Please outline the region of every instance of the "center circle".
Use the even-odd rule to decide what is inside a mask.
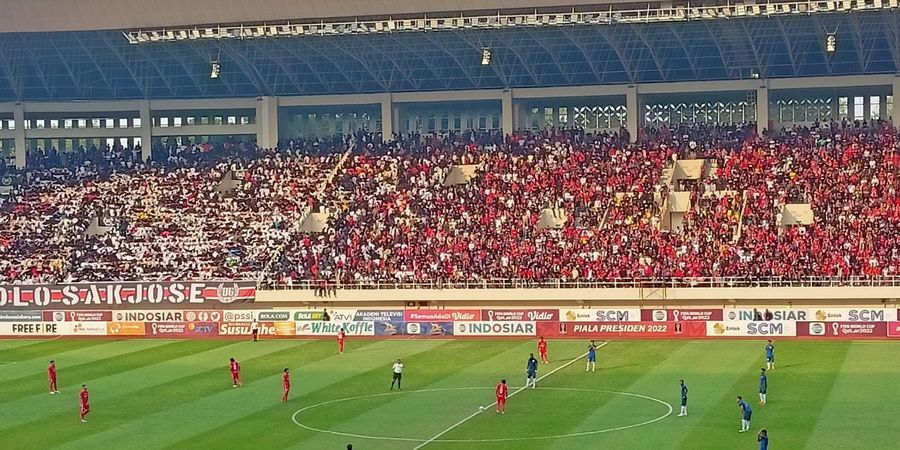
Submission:
[[[304,412],[329,405],[357,400],[406,394],[458,391],[487,390],[493,390],[495,387],[458,387],[454,388],[440,388],[409,391],[396,391],[335,399],[310,405],[295,411],[291,417],[292,421],[299,427],[316,432],[352,438],[376,440],[411,442],[474,443],[519,441],[555,439],[600,434],[630,429],[652,424],[664,419],[673,413],[673,408],[671,404],[660,399],[640,394],[625,392],[595,389],[556,387],[542,387],[538,390],[547,390],[600,393],[630,397],[650,401],[664,406],[666,410],[664,414],[652,419],[632,424],[602,429],[561,434],[521,437],[476,439],[442,439],[414,438],[398,436],[387,436],[369,435],[322,429],[301,422],[296,418]]]

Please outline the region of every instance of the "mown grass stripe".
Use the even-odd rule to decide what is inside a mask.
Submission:
[[[323,421],[323,416],[328,416],[327,410],[312,411],[316,426],[349,431],[359,434],[400,435],[424,440],[459,420],[461,416],[470,413],[480,404],[488,405],[493,397],[491,386],[497,384],[501,378],[508,378],[509,383],[525,384],[522,376],[528,354],[533,348],[533,342],[505,343],[499,351],[491,352],[487,349],[498,347],[496,342],[480,341],[472,344],[472,352],[490,357],[462,365],[458,370],[444,365],[436,366],[444,370],[434,373],[432,383],[423,385],[418,382],[412,386],[408,383],[406,389],[425,389],[486,386],[485,391],[451,391],[432,397],[440,400],[440,406],[426,412],[422,412],[422,403],[428,399],[420,394],[409,394],[380,398],[375,401],[377,405],[370,408],[354,409],[352,402],[335,409],[340,415],[330,415],[329,420]],[[337,446],[346,438],[330,435],[317,434],[298,442],[290,448],[325,448]],[[406,444],[396,442],[367,440],[363,442],[365,447],[377,449]],[[418,379],[417,365],[407,369],[407,379]],[[383,417],[391,417],[396,426],[385,429]],[[358,395],[384,392],[383,389],[374,389]],[[416,423],[415,427],[396,427],[405,423]],[[371,401],[362,403],[371,405]]]
[[[803,395],[797,400],[801,407],[810,402],[824,402],[824,406],[818,409],[807,425],[815,424],[806,440],[792,446],[790,438],[784,440],[779,432],[786,434],[791,430],[786,426],[772,432],[772,442],[782,448],[804,448],[808,449],[839,448],[897,448],[900,437],[900,428],[896,424],[896,412],[900,399],[900,391],[897,387],[897,375],[900,371],[900,359],[897,352],[898,344],[894,342],[856,342],[848,343],[849,349],[840,366],[823,366],[819,359],[819,351],[809,355],[812,367],[819,371],[831,368],[836,376],[832,386],[823,398],[817,398]],[[788,442],[782,447],[781,441]],[[809,395],[818,395],[816,391]]]
[[[149,384],[154,385],[183,376],[184,371],[192,372],[197,370],[192,361],[198,354],[222,346],[222,342],[214,341],[166,341],[165,345],[104,359],[75,370],[62,380],[61,394],[53,396],[43,393],[31,395],[15,396],[15,400],[3,404],[3,410],[14,411],[6,420],[0,420],[0,430],[8,430],[32,422],[41,422],[44,416],[58,414],[66,414],[76,409],[78,404],[78,389],[82,383],[86,383],[92,391],[92,403],[97,404],[107,398],[112,398],[138,390]]]
[[[197,448],[198,442],[202,448],[225,448],[246,438],[243,429],[250,426],[257,434],[266,436],[268,448],[282,448],[308,441],[316,436],[297,427],[290,421],[291,414],[299,407],[335,398],[338,394],[343,397],[362,395],[375,391],[384,392],[390,387],[390,366],[395,358],[384,360],[382,365],[359,373],[343,380],[327,389],[309,390],[305,372],[301,369],[299,377],[295,378],[295,383],[299,383],[299,390],[294,391],[288,405],[274,403],[269,407],[173,445],[172,448],[185,449]],[[457,340],[453,341],[436,341],[437,347],[423,348],[411,345],[412,341],[395,341],[396,357],[402,357],[407,366],[406,389],[415,389],[441,379],[470,365],[483,360],[483,354],[477,351],[482,342]],[[360,414],[365,414],[366,410],[351,410],[349,415],[332,415],[338,424]],[[346,355],[351,361],[365,355],[354,350]],[[454,364],[448,367],[445,363],[448,355],[455,355]],[[304,364],[311,364],[314,360],[305,358]],[[319,412],[328,416],[331,412],[327,409]]]
[[[718,394],[718,401],[711,400],[703,406],[711,410],[701,422],[695,424],[678,444],[684,450],[696,448],[698,441],[708,446],[733,447],[754,446],[756,433],[760,428],[770,428],[777,434],[782,433],[782,439],[788,433],[791,437],[783,442],[805,442],[822,404],[815,398],[805,398],[811,394],[824,397],[828,395],[833,375],[819,370],[816,366],[839,367],[847,351],[846,343],[833,343],[816,351],[822,344],[814,342],[789,341],[776,343],[776,369],[769,373],[769,403],[764,406],[758,404],[758,379],[761,367],[765,367],[764,354],[764,342],[737,342],[729,349],[737,354],[744,355],[745,361],[719,371],[727,370],[721,378],[732,381],[731,387],[720,383],[713,387]],[[735,399],[740,394],[753,407],[753,416],[750,433],[738,433],[740,418]],[[782,428],[778,421],[792,421],[791,428]],[[708,367],[708,371],[715,374],[716,367]],[[795,421],[787,418],[792,416],[803,420]],[[799,448],[789,444],[786,448]]]
[[[39,381],[46,381],[46,371],[51,359],[56,361],[59,380],[62,381],[64,375],[75,374],[75,370],[86,364],[92,364],[99,360],[113,358],[118,356],[159,346],[165,345],[169,342],[145,340],[143,341],[110,341],[102,344],[83,347],[17,362],[14,367],[10,366],[0,367],[0,391],[29,384],[37,384],[46,388],[46,384]]]
[[[113,446],[125,439],[146,440],[153,443],[151,449],[169,446],[227,423],[245,417],[268,407],[278,401],[281,375],[277,370],[273,374],[250,382],[242,389],[235,390],[225,389],[216,394],[179,405],[177,411],[166,410],[145,415],[140,421],[134,421],[84,437],[61,447],[75,449]],[[367,344],[359,351],[367,353],[368,359],[351,361],[348,354],[331,356],[314,362],[304,368],[305,378],[297,378],[297,388],[314,390],[326,388],[355,375],[361,370],[369,370],[381,366],[396,355],[396,347],[389,342],[381,341]],[[423,350],[436,346],[434,342],[418,341],[410,344]],[[189,418],[190,426],[182,426],[183,418]],[[157,429],[165,429],[166,433],[162,435],[156,433]],[[336,361],[346,361],[339,365]],[[354,342],[357,347],[363,344]]]
[[[585,431],[593,421],[585,421],[584,417],[561,423],[553,419],[556,409],[575,409],[581,405],[582,411],[600,410],[608,403],[615,401],[614,397],[604,394],[573,391],[555,391],[548,401],[542,393],[532,394],[527,391],[509,403],[510,413],[500,417],[492,414],[480,417],[444,436],[445,439],[490,438],[508,437],[510,429],[522,430],[520,434],[530,436],[549,434],[545,422],[553,422],[552,430],[553,434]],[[585,372],[585,358],[548,378],[538,385],[537,392],[543,387],[552,387],[594,389],[614,389],[628,385],[647,372],[649,368],[666,358],[673,349],[671,345],[652,341],[633,343],[626,343],[613,341],[598,351],[597,372]],[[463,444],[434,442],[427,447],[434,449],[476,448],[491,449],[503,449],[516,444],[508,442],[486,442],[474,444]],[[571,443],[590,443],[590,447],[600,441],[596,435],[580,439],[566,439],[558,442]],[[527,441],[528,448],[551,448],[556,440]],[[572,342],[576,346],[575,355],[582,353],[588,345],[585,341]]]
[[[58,354],[73,350],[83,349],[89,347],[101,345],[110,341],[96,340],[57,339],[59,340],[48,340],[36,342],[32,341],[28,345],[16,346],[0,351],[0,361],[11,362],[25,361],[38,358],[46,358],[47,355]]]
[[[217,347],[203,351],[199,347],[193,357],[173,359],[155,365],[148,361],[148,365],[132,383],[134,389],[128,392],[111,395],[102,386],[94,387],[95,397],[92,401],[92,413],[88,424],[80,424],[69,411],[49,418],[67,425],[50,436],[39,436],[32,441],[43,449],[67,444],[97,431],[95,427],[99,426],[103,429],[113,428],[133,422],[142,422],[144,417],[157,411],[168,411],[176,416],[181,405],[231,388],[227,362],[232,355],[237,356],[248,368],[243,371],[243,376],[249,380],[259,375],[256,371],[247,369],[257,367],[259,361],[274,361],[279,359],[277,354],[288,351],[295,352],[307,344],[282,342],[249,347],[244,343],[212,342]],[[36,434],[42,424],[35,422],[19,428],[15,432]],[[168,428],[151,426],[157,432],[168,432]],[[191,418],[183,417],[181,427],[189,423]],[[154,446],[152,439],[145,442],[142,446]],[[128,440],[129,436],[122,436],[122,440]],[[188,370],[179,370],[183,365]]]

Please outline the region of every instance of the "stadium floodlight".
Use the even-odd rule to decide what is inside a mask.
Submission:
[[[213,79],[218,79],[220,74],[220,68],[221,68],[220,64],[218,60],[213,60],[210,64],[210,78]]]
[[[488,66],[491,64],[492,60],[492,54],[491,49],[487,48],[483,48],[482,50],[482,54],[481,65],[484,66]]]
[[[834,33],[830,33],[826,36],[825,45],[825,49],[828,54],[832,54],[836,52],[836,37]]]
[[[456,16],[436,17],[425,16],[394,19],[369,20],[356,18],[351,21],[317,22],[280,25],[272,25],[265,23],[252,23],[222,25],[199,29],[195,26],[180,28],[167,28],[148,31],[138,30],[122,31],[130,44],[178,41],[183,40],[235,38],[241,39],[284,36],[317,35],[342,35],[392,32],[418,32],[434,30],[463,29],[494,29],[504,27],[511,28],[524,26],[535,27],[553,27],[589,24],[601,25],[619,23],[653,23],[698,20],[716,20],[723,17],[768,16],[798,14],[809,14],[822,11],[857,11],[877,9],[897,9],[898,0],[820,0],[808,1],[786,0],[771,0],[766,2],[746,2],[696,6],[674,6],[669,3],[638,9],[610,9],[564,13],[520,12],[497,12],[491,15],[472,15],[460,14]]]

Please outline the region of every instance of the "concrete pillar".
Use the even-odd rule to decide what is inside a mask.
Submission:
[[[501,127],[504,135],[511,135],[515,133],[515,112],[513,94],[512,89],[504,89],[501,98]]]
[[[21,102],[16,102],[14,106],[14,125],[15,165],[17,169],[23,169],[26,165],[27,158],[26,149],[26,136],[25,123],[24,104]]]
[[[639,137],[640,120],[641,116],[640,105],[638,95],[638,89],[637,85],[628,85],[626,91],[626,128],[630,136],[630,139],[633,143],[637,141]]]
[[[141,124],[140,128],[141,146],[141,157],[144,162],[152,155],[152,131],[153,127],[150,102],[149,100],[144,100],[140,102],[139,111],[139,115]]]
[[[892,110],[887,112],[891,118],[894,127],[900,127],[900,76],[896,76],[893,80],[892,87],[892,99],[893,101]]]
[[[278,97],[270,96],[266,96],[257,98],[256,109],[257,139],[257,145],[262,148],[268,149],[277,147],[278,143]]]
[[[766,80],[762,80],[761,84],[756,88],[756,110],[757,132],[761,135],[763,131],[768,129],[769,125],[769,94]]]
[[[381,104],[381,121],[382,125],[381,132],[383,141],[387,142],[392,140],[392,136],[395,131],[395,120],[399,121],[399,118],[396,116],[391,93],[386,93],[382,95]]]

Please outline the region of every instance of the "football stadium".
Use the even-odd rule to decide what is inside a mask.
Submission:
[[[256,0],[0,0],[0,449],[324,449],[349,450],[602,449],[891,449],[900,441],[895,409],[900,402],[900,158],[900,14],[897,0],[664,0],[443,0]]]

